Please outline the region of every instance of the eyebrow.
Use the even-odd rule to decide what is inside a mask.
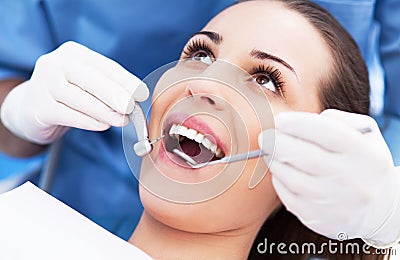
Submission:
[[[218,45],[219,44],[221,43],[223,39],[221,35],[215,32],[209,31],[200,31],[195,33],[189,38],[191,38],[197,35],[204,35],[208,37],[213,42]]]
[[[297,78],[297,75],[295,71],[292,66],[282,59],[278,57],[268,53],[262,51],[260,50],[254,49],[250,52],[250,56],[257,59],[264,60],[269,59],[267,60],[272,60],[281,64],[286,67],[296,75]]]
[[[257,49],[253,49],[250,53],[249,55],[254,58],[262,60],[271,60],[279,63],[286,67],[295,74],[296,78],[298,79],[297,73],[296,72],[291,65],[282,59],[276,56],[263,51]],[[215,32],[209,31],[200,31],[195,33],[189,38],[191,38],[197,35],[204,35],[208,37],[212,42],[218,45],[223,41],[223,37],[219,34]]]

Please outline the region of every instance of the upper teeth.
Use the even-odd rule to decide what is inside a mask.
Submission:
[[[201,144],[208,149],[218,157],[220,158],[223,157],[223,153],[221,149],[216,146],[218,145],[215,144],[202,134],[197,132],[196,130],[180,125],[176,124],[173,124],[170,129],[169,131],[169,135],[174,137],[179,140],[179,137],[182,136],[195,141],[200,144]]]

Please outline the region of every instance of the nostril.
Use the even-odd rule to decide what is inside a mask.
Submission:
[[[204,99],[208,101],[211,105],[215,105],[215,101],[213,100],[209,97],[202,96],[201,99]]]

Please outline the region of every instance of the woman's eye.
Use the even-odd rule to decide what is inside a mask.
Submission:
[[[211,65],[213,61],[212,60],[212,59],[208,53],[204,51],[199,51],[192,55],[192,58],[193,60],[202,62],[208,65]]]
[[[271,79],[268,76],[264,75],[258,75],[254,77],[254,81],[261,86],[271,91],[276,92],[277,90]]]

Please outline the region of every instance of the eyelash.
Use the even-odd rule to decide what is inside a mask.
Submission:
[[[213,53],[211,49],[207,43],[198,39],[194,40],[193,40],[187,44],[188,45],[184,48],[183,52],[185,55],[184,59],[185,58],[192,58],[196,52],[201,51],[203,51],[207,53],[213,60],[215,59],[215,55]]]
[[[277,90],[277,94],[278,94],[283,97],[285,92],[283,87],[285,83],[284,84],[280,70],[270,65],[266,66],[263,63],[252,69],[251,70],[251,75],[255,75],[254,77],[258,75],[262,75],[266,76],[270,79]]]
[[[284,82],[282,78],[280,70],[270,65],[266,66],[263,64],[258,65],[258,66],[251,69],[251,75],[265,75],[270,79],[277,90],[278,91],[273,93],[278,94],[283,98],[285,91],[283,90]],[[183,58],[192,58],[196,53],[200,51],[204,51],[208,55],[215,61],[215,56],[208,44],[205,41],[198,39],[195,40],[193,40],[186,45],[183,51],[184,55]]]

